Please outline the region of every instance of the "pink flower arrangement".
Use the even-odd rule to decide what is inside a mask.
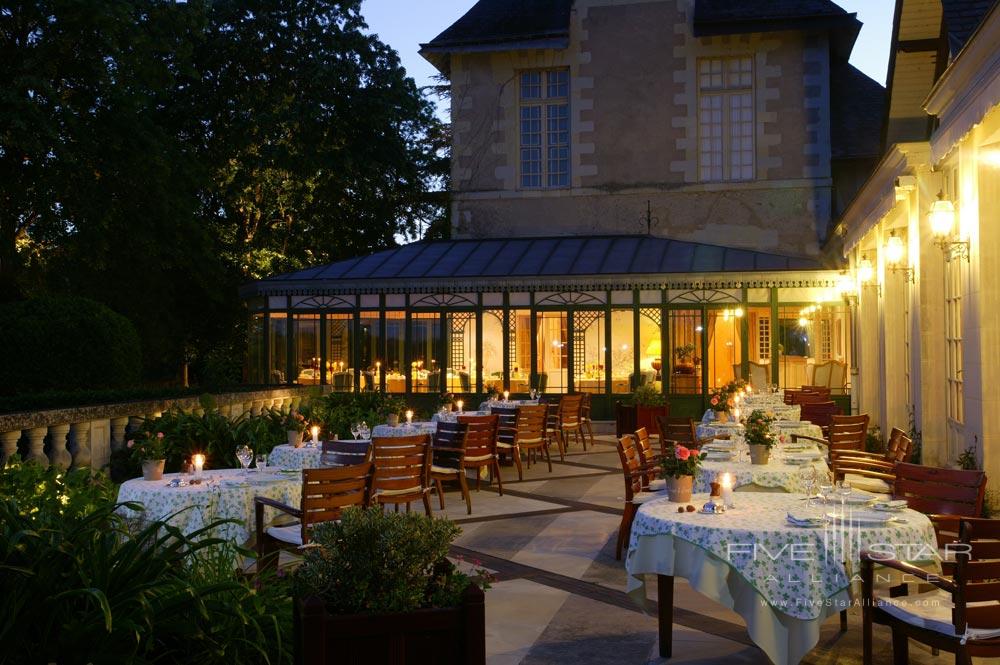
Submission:
[[[691,454],[691,450],[685,447],[680,445],[675,445],[675,455],[678,460],[684,461],[688,460]]]
[[[666,454],[661,460],[661,478],[673,477],[677,478],[688,475],[693,476],[697,474],[700,466],[707,454],[693,448],[688,448],[678,443],[667,442],[665,443],[673,448],[673,454]]]

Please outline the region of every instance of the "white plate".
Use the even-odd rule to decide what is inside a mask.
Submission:
[[[787,462],[806,462],[819,460],[823,458],[823,454],[816,452],[804,452],[792,453],[786,452],[783,459]]]
[[[860,511],[849,511],[843,516],[837,512],[829,512],[825,515],[835,522],[845,522],[852,525],[884,525],[894,521],[897,518],[891,513],[879,511],[868,511],[864,510]]]
[[[733,457],[733,453],[729,452],[719,453],[721,452],[709,452],[706,457],[706,461],[732,461]]]

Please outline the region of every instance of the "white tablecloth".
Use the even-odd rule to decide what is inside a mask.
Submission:
[[[455,423],[460,415],[463,416],[478,416],[491,415],[491,410],[481,410],[475,411],[461,411],[463,412],[454,411],[438,412],[432,415],[431,421],[435,423],[440,422],[444,422]]]
[[[645,603],[645,574],[663,574],[686,578],[696,590],[737,612],[747,623],[750,638],[778,665],[797,664],[817,643],[822,622],[845,607],[850,601],[851,576],[855,573],[860,551],[865,548],[895,546],[898,558],[930,562],[937,547],[933,527],[925,515],[907,510],[899,515],[905,521],[885,526],[801,528],[788,524],[786,512],[804,508],[803,495],[740,493],[736,508],[723,514],[677,513],[678,504],[661,499],[642,504],[634,521],[626,564],[628,574],[627,591],[637,602]],[[706,495],[697,495],[691,502],[698,507],[708,500]],[[837,511],[839,507],[816,509]]]
[[[778,420],[771,425],[772,430],[785,435],[790,439],[790,434],[799,434],[823,439],[822,431],[818,426],[808,422],[787,420]],[[735,425],[735,423],[713,423],[697,425],[697,436],[701,438],[714,437],[727,434],[742,434],[744,429],[742,425]]]
[[[297,448],[287,445],[276,446],[268,457],[268,467],[274,469],[292,469],[315,468],[320,467],[321,446],[304,446]]]
[[[168,521],[187,535],[215,521],[222,519],[236,519],[238,523],[224,524],[211,534],[239,544],[248,541],[254,527],[254,496],[264,496],[297,508],[301,504],[301,473],[281,473],[274,469],[263,472],[251,472],[244,478],[239,468],[203,472],[204,483],[179,487],[167,486],[172,478],[192,479],[180,474],[165,474],[162,480],[147,481],[140,478],[129,480],[119,487],[118,502],[138,502],[144,505],[144,512],[138,513],[123,509],[125,516]],[[269,508],[265,519],[272,519],[277,512]]]
[[[735,488],[753,485],[769,488],[778,488],[790,493],[806,493],[807,484],[800,475],[803,464],[785,464],[773,459],[767,465],[753,465],[746,461],[740,462],[715,461],[707,460],[702,463],[700,473],[695,477],[694,489],[696,493],[709,493],[711,483],[716,482],[722,474],[729,473],[733,476]],[[821,481],[830,471],[825,459],[809,464],[816,469],[816,482],[813,487],[814,491]]]
[[[429,434],[433,436],[437,430],[437,422],[420,421],[409,424],[405,423],[397,426],[390,426],[386,424],[376,425],[372,430],[371,435],[373,438],[396,437],[412,436],[422,434]]]
[[[539,400],[524,399],[516,400],[489,400],[482,402],[479,406],[479,410],[482,411],[491,412],[491,407],[514,408],[521,406],[537,405]]]

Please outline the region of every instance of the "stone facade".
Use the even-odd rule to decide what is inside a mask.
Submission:
[[[652,207],[653,233],[673,238],[809,256],[817,256],[831,220],[830,77],[831,47],[826,34],[789,31],[695,38],[692,29],[693,0],[578,0],[571,13],[568,48],[454,53],[450,55],[453,133],[453,230],[455,238],[645,232],[647,200]],[[715,56],[750,56],[753,62],[754,179],[740,182],[699,182],[698,164],[698,58]],[[519,187],[518,72],[524,69],[566,67],[570,73],[571,160],[569,188],[524,190]]]

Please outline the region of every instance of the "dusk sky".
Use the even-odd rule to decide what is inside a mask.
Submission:
[[[473,6],[476,0],[363,0],[362,9],[369,26],[380,38],[398,51],[405,68],[421,87],[431,85],[435,69],[418,54],[419,44],[432,39]],[[850,12],[856,12],[864,25],[850,61],[872,78],[884,84],[886,72],[894,5],[891,0],[838,0],[838,4]]]

